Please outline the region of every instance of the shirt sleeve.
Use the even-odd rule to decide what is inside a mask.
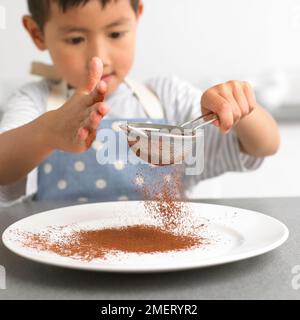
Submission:
[[[227,135],[222,135],[219,129],[212,125],[207,125],[204,131],[204,171],[199,175],[185,175],[185,185],[187,189],[191,188],[203,180],[215,177],[223,174],[227,172],[244,172],[258,169],[261,165],[264,159],[251,156],[241,152],[238,138],[234,129],[230,131]],[[173,124],[179,124],[197,117],[201,114],[201,108],[200,104],[201,100],[202,92],[188,83],[180,80],[175,76],[170,78],[161,78],[150,80],[149,86],[158,96],[163,106],[167,121]]]
[[[193,119],[201,114],[200,102],[202,94],[201,90],[198,89],[186,82],[178,79],[178,78],[174,76],[172,77],[163,77],[151,79],[147,84],[149,88],[157,95],[162,105],[166,121],[170,124],[178,125],[187,121]]]
[[[46,80],[42,80],[42,81],[25,85],[16,91],[9,99],[2,108],[3,115],[0,124],[0,134],[19,127],[34,120],[44,112],[47,94],[49,91]],[[4,186],[0,186],[0,206],[8,206],[22,200],[22,198],[26,197],[27,183],[27,177],[13,184]]]
[[[220,133],[218,128],[211,126],[206,126],[204,133],[205,142],[204,147],[204,171],[199,175],[184,175],[184,182],[186,190],[189,190],[199,183],[204,180],[216,177],[228,172],[245,172],[257,170],[262,164],[265,158],[261,157],[255,157],[241,152],[240,148],[240,144],[237,136],[235,130],[232,130],[225,136]]]
[[[49,91],[48,85],[46,79],[38,82],[28,84],[20,88],[13,93],[8,100],[3,106],[1,110],[3,114],[0,123],[0,133],[19,127],[23,125],[32,121],[39,116],[45,111],[46,97]]]

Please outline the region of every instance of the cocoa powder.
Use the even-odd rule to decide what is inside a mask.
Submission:
[[[171,232],[155,226],[143,225],[136,225],[119,228],[112,228],[97,230],[80,230],[64,234],[64,228],[70,227],[48,228],[40,233],[22,233],[22,244],[27,247],[42,251],[46,251],[55,253],[59,255],[85,261],[90,261],[96,259],[106,259],[106,254],[117,254],[118,252],[131,253],[151,253],[186,250],[198,246],[202,243],[203,239],[197,237],[182,235],[178,235]],[[58,239],[53,240],[52,236],[56,233],[60,235]]]
[[[144,207],[146,212],[157,221],[161,223],[166,230],[178,230],[179,228],[182,233],[184,227],[186,230],[187,223],[191,216],[187,203],[184,202],[183,183],[183,174],[179,166],[176,170],[175,168],[168,174],[160,173],[155,180],[151,178],[155,176],[156,169],[155,167],[146,175],[141,171],[138,172],[136,181],[142,181],[145,183],[137,186],[137,191],[141,192],[144,200]],[[192,223],[189,228],[193,228]]]
[[[147,144],[147,148],[137,149],[134,153],[137,157],[141,157],[141,153],[143,153],[145,160],[150,164],[154,164],[162,167],[171,165],[175,163],[175,156],[174,143],[171,138],[167,145],[164,145],[162,137],[159,138],[152,141],[153,140],[149,137]],[[128,144],[131,149],[135,145],[141,140],[138,136],[135,140],[128,140]],[[182,150],[181,162],[184,158],[184,154]],[[151,149],[154,148],[154,150]]]

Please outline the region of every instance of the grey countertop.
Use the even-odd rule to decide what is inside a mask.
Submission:
[[[292,280],[300,286],[300,282],[292,272],[293,267],[300,265],[300,198],[271,198],[269,199],[235,199],[200,201],[204,202],[234,206],[258,211],[279,219],[289,227],[290,236],[286,243],[276,250],[261,256],[242,261],[214,267],[169,273],[155,274],[124,274],[102,273],[72,270],[44,265],[32,262],[17,256],[6,249],[0,240],[0,265],[4,265],[7,275],[6,284],[7,290],[0,290],[0,299],[133,299],[256,299],[300,299],[300,290],[293,289]],[[7,209],[0,209],[0,234],[11,224],[20,219],[32,214],[62,206],[70,205],[73,203],[60,203],[28,202],[23,204],[19,204]]]

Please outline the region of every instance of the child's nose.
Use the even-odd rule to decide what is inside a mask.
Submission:
[[[95,57],[95,56],[100,58],[104,66],[104,70],[105,68],[105,67],[110,65],[110,57],[109,50],[106,45],[100,44],[102,45],[96,44],[98,45],[93,46],[90,51],[89,54],[90,57]]]

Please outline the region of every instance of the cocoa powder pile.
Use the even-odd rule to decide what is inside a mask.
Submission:
[[[41,233],[23,233],[22,238],[22,243],[27,247],[42,251],[49,251],[65,257],[69,257],[80,260],[89,261],[96,259],[105,259],[107,254],[111,254],[119,252],[130,253],[152,253],[185,250],[197,246],[201,244],[201,239],[191,236],[177,235],[173,233],[154,226],[142,225],[137,225],[120,228],[113,228],[98,230],[84,230],[76,231],[70,235],[60,236],[60,238],[55,240],[51,239],[51,235],[55,232],[53,228],[49,228]],[[62,232],[64,227],[59,230]]]
[[[68,257],[85,261],[90,261],[96,259],[106,259],[108,255],[121,253],[131,253],[146,254],[186,250],[201,246],[208,242],[199,236],[199,228],[202,229],[203,225],[197,226],[189,220],[190,216],[188,208],[183,202],[178,201],[182,191],[182,176],[180,171],[174,171],[171,175],[165,174],[161,174],[158,179],[151,179],[152,173],[146,177],[140,171],[135,182],[138,190],[142,193],[145,200],[144,205],[146,211],[157,223],[154,225],[136,225],[117,228],[109,228],[97,230],[84,230],[74,226],[49,227],[39,233],[30,233],[30,232],[18,234],[21,238],[21,242],[24,246],[38,250],[52,252],[64,257]],[[153,174],[155,174],[155,168],[153,168]]]

